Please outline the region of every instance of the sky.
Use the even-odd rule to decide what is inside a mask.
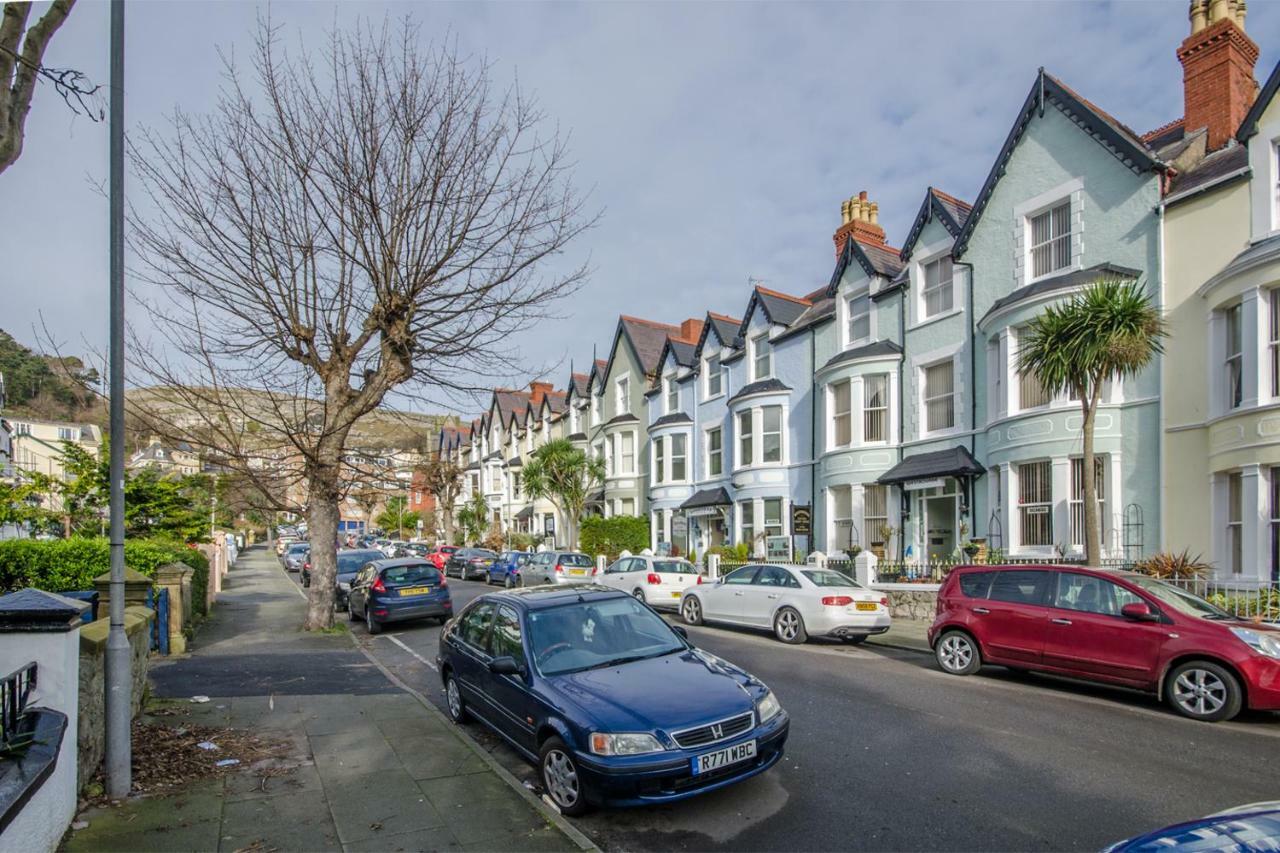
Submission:
[[[584,370],[594,349],[605,358],[620,313],[673,323],[713,311],[741,317],[754,278],[786,293],[805,294],[826,283],[835,264],[831,234],[840,223],[840,202],[864,189],[877,202],[890,244],[900,245],[929,185],[970,201],[982,184],[1040,65],[1140,133],[1182,116],[1182,81],[1175,50],[1188,33],[1187,2],[895,2],[858,3],[485,3],[275,2],[269,11],[291,39],[316,43],[328,28],[412,13],[426,39],[452,35],[462,48],[492,59],[496,82],[518,79],[570,137],[576,180],[603,218],[559,261],[566,270],[588,259],[593,273],[580,295],[558,307],[563,319],[542,322],[516,339],[530,378],[545,374],[563,388],[570,363]],[[107,331],[107,128],[72,114],[50,87],[43,87],[31,109],[23,157],[0,176],[0,327],[31,346],[46,327],[64,354],[103,352]],[[159,124],[177,106],[193,114],[211,108],[222,80],[219,50],[247,53],[262,4],[246,2],[134,2],[127,5],[126,108],[130,127]],[[108,4],[81,0],[48,49],[46,65],[79,68],[95,81],[107,82]],[[1263,48],[1256,75],[1263,80],[1280,57],[1280,19],[1280,1],[1250,3],[1246,30]]]

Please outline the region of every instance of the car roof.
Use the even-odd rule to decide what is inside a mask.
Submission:
[[[372,562],[380,569],[392,568],[406,566],[426,566],[434,569],[435,567],[431,562],[419,557],[412,557],[408,558],[396,558],[376,560]]]
[[[518,588],[493,592],[482,595],[477,600],[502,600],[517,604],[529,610],[537,610],[577,601],[597,601],[630,597],[627,592],[595,584],[580,584],[578,585],[548,585]]]
[[[1140,572],[1124,569],[1086,566],[1082,564],[1064,563],[1053,564],[1041,563],[1027,563],[1025,564],[972,564],[956,566],[952,571],[995,571],[999,572],[1025,570],[1055,570],[1087,573],[1103,577],[1111,577],[1124,579],[1145,578],[1151,577]]]

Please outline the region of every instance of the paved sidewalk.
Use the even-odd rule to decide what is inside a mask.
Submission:
[[[438,712],[396,686],[356,648],[348,634],[314,635],[299,631],[306,604],[269,549],[258,547],[245,554],[231,574],[210,622],[200,631],[189,657],[152,664],[153,691],[180,715],[156,717],[153,722],[241,728],[291,744],[299,767],[280,777],[243,771],[199,782],[174,795],[130,799],[119,806],[88,810],[78,818],[90,825],[68,836],[66,851],[151,850],[307,850],[578,850],[592,846],[496,769],[491,760]],[[209,695],[208,703],[190,703],[191,695]]]
[[[867,642],[887,646],[932,654],[927,638],[927,631],[932,622],[919,620],[895,619],[892,623],[890,630],[882,634],[869,637]]]

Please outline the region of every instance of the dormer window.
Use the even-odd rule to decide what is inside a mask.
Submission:
[[[753,373],[753,382],[771,377],[771,344],[768,336],[768,332],[764,332],[752,339]]]
[[[675,376],[670,376],[665,379],[666,387],[666,412],[669,414],[679,411],[679,389]]]
[[[948,254],[923,265],[924,286],[922,290],[924,303],[923,307],[925,319],[951,311],[954,305],[953,268],[952,259]]]
[[[1071,217],[1070,202],[1066,201],[1029,218],[1031,269],[1033,278],[1039,278],[1067,268],[1071,265]]]
[[[871,336],[871,302],[869,294],[863,294],[847,300],[847,344],[851,345],[868,340]]]
[[[629,410],[629,376],[624,376],[617,380],[615,387],[615,402],[616,414],[620,414]]]
[[[705,385],[705,398],[710,399],[720,395],[723,391],[723,370],[721,364],[720,355],[709,355],[704,361]]]

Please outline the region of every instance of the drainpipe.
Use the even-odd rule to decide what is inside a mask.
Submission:
[[[816,377],[816,327],[810,327],[810,367],[809,374],[811,378],[810,400],[811,408],[811,465],[810,532],[808,536],[808,548],[811,553],[814,549],[813,519],[816,507],[818,455],[817,450],[816,390],[817,386]]]
[[[903,352],[897,381],[898,437],[898,458],[901,463],[904,458],[905,421],[904,414],[904,378],[908,366],[906,342],[906,298],[905,287],[899,298],[899,327]],[[900,560],[905,559],[905,527],[904,520],[910,517],[909,502],[906,491],[900,486],[898,547]]]
[[[965,267],[968,271],[966,292],[967,312],[970,327],[969,334],[970,420],[970,452],[976,459],[977,412],[976,391],[976,340],[977,332],[974,314],[974,288],[972,263],[953,261],[953,267],[957,265]],[[973,522],[969,525],[971,538],[977,531],[977,515],[975,509],[974,478],[968,477],[965,491],[968,514]]]

